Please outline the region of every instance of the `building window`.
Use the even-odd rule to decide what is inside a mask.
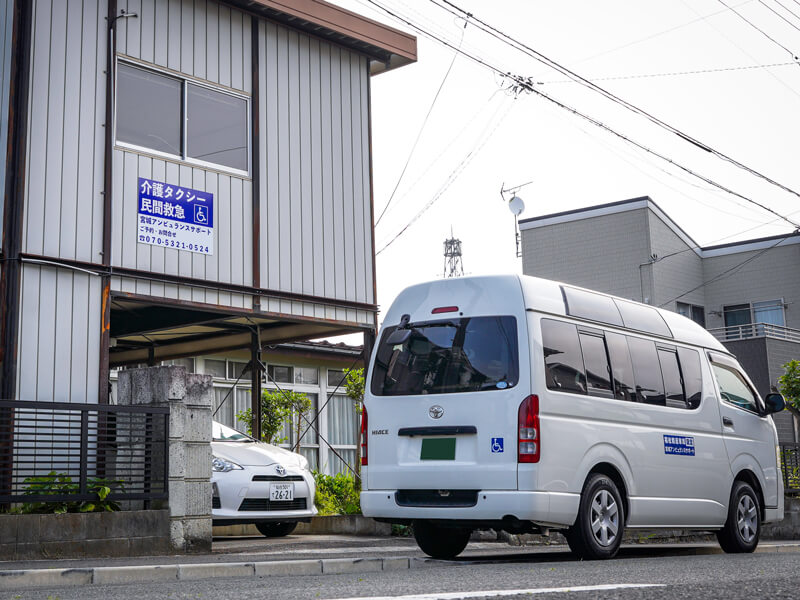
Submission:
[[[342,387],[344,383],[344,372],[341,370],[327,369],[327,386],[330,388]]]
[[[336,394],[332,396],[329,404],[328,423],[330,434],[330,443],[336,453],[331,453],[331,474],[341,473],[350,474],[350,470],[355,468],[358,435],[357,431],[359,410],[355,402],[349,396]]]
[[[226,364],[225,360],[205,359],[203,362],[203,367],[204,373],[216,378],[226,378]]]
[[[754,323],[764,323],[784,327],[785,323],[783,300],[771,300],[762,302],[754,302],[753,307]]]
[[[186,161],[229,168],[244,172],[249,171],[249,108],[247,98],[120,62],[117,71],[116,137],[118,142],[175,156]]]
[[[237,380],[243,378],[246,369],[249,363],[246,362],[232,361],[228,361],[227,378],[231,380]]]
[[[294,372],[294,382],[298,384],[317,385],[319,384],[319,371],[317,368],[305,367],[295,367]]]
[[[267,380],[270,383],[293,383],[294,379],[293,372],[293,367],[289,366],[268,365],[267,370],[268,375]]]
[[[693,305],[681,302],[677,302],[677,313],[694,321],[703,327],[705,327],[705,310],[703,306]]]
[[[750,304],[743,304],[739,305],[724,306],[724,321],[726,327],[748,325],[752,323],[751,317]]]
[[[186,368],[187,373],[195,373],[195,358],[182,358],[180,359],[175,359],[164,361],[163,360],[162,365],[178,366]]]

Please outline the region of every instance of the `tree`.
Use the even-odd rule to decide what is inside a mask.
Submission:
[[[785,372],[778,380],[779,388],[787,403],[787,407],[795,416],[800,417],[800,361],[796,360],[792,360],[783,365]]]
[[[361,416],[363,409],[363,402],[365,386],[364,369],[360,368],[357,369],[344,369],[344,385],[346,394],[354,403],[354,409],[357,415]],[[356,461],[355,470],[357,475],[356,482],[357,489],[360,490],[361,485],[360,478],[361,468],[360,419],[356,418],[356,427]]]
[[[280,390],[270,390],[264,389],[262,393],[260,405],[261,413],[261,438],[263,442],[278,444],[287,441],[285,437],[276,437],[287,420],[291,418],[293,411],[304,413],[310,408],[311,402],[306,394],[292,391]],[[250,408],[237,414],[237,418],[246,424],[248,434],[252,435],[253,414]],[[299,442],[299,429],[300,417],[298,417],[298,444]]]

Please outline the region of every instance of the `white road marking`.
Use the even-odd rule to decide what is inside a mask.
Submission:
[[[526,594],[540,594],[574,592],[583,592],[639,588],[665,587],[661,584],[604,584],[600,585],[547,588],[540,588],[505,590],[493,590],[458,592],[431,593],[411,595],[391,596],[359,597],[340,598],[336,600],[464,600],[472,598],[499,597]]]

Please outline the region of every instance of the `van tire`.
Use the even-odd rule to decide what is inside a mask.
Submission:
[[[260,522],[255,524],[257,530],[263,535],[268,538],[283,537],[288,535],[294,531],[297,525],[297,522]]]
[[[732,490],[728,510],[727,520],[723,528],[717,532],[717,538],[722,549],[727,553],[748,553],[753,552],[758,544],[760,533],[760,508],[758,496],[750,485],[742,481],[735,481]]]
[[[413,522],[413,533],[416,541],[421,550],[430,557],[437,559],[452,559],[461,553],[467,546],[472,530],[437,526],[430,521],[418,520]]]
[[[579,558],[589,560],[613,558],[617,553],[623,537],[625,520],[624,505],[616,484],[606,475],[594,473],[589,476],[584,486],[575,523],[565,532],[570,549]],[[594,528],[592,523],[598,523]]]

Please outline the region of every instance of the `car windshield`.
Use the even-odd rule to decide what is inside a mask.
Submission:
[[[409,335],[401,343],[393,344],[388,340],[397,327],[386,327],[376,357],[371,384],[373,394],[380,396],[435,394],[504,389],[516,386],[518,379],[518,351],[516,319],[510,316],[492,316],[454,319],[408,324]]]
[[[214,421],[212,425],[212,441],[225,441],[248,442],[254,442],[254,439],[236,430]]]

